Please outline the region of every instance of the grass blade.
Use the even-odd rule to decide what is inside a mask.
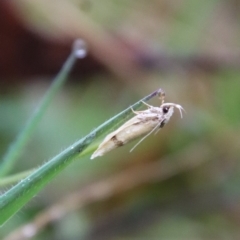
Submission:
[[[0,177],[5,176],[11,171],[17,159],[23,150],[24,146],[26,145],[41,119],[52,100],[60,88],[65,82],[77,58],[81,58],[85,56],[84,53],[84,48],[82,40],[76,40],[73,46],[72,54],[71,53],[58,74],[55,78],[52,84],[46,93],[38,107],[35,111],[32,116],[26,124],[15,140],[11,145],[3,157],[2,161],[0,165]]]
[[[84,150],[98,137],[105,133],[110,129],[115,126],[129,119],[132,114],[131,108],[135,110],[139,108],[143,104],[142,101],[147,101],[161,92],[158,90],[145,97],[133,105],[104,123],[97,128],[86,136],[78,141],[34,171],[34,172],[7,191],[0,197],[0,225],[4,224],[5,222],[19,210],[41,190],[53,177],[59,173],[68,165],[76,159],[80,154]]]

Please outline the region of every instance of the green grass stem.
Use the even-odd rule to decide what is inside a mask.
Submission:
[[[147,101],[153,97],[159,94],[161,90],[157,90],[139,101],[122,112],[107,121],[94,130],[86,136],[75,143],[47,162],[37,169],[31,174],[22,180],[17,184],[0,196],[0,225],[4,224],[5,222],[19,210],[30,200],[55,176],[59,173],[67,166],[75,160],[79,155],[82,152],[97,138],[115,126],[129,119],[132,114],[132,109],[136,110],[143,104],[142,101]]]
[[[13,168],[16,161],[22,152],[24,148],[28,142],[37,126],[54,97],[58,91],[65,82],[77,58],[83,58],[78,54],[83,54],[84,49],[83,42],[80,40],[76,40],[73,46],[72,52],[69,56],[62,68],[55,78],[52,84],[46,93],[38,107],[28,121],[16,138],[14,142],[10,145],[2,160],[0,164],[0,177],[6,176]]]

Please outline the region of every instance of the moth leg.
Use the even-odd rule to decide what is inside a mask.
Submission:
[[[131,107],[132,112],[137,115],[139,114],[139,112],[132,109],[134,108]]]
[[[143,101],[140,101],[149,108],[152,108],[152,106],[148,104]]]
[[[161,104],[165,103],[164,102],[165,96],[165,92],[164,91],[161,91],[158,93],[159,97],[160,101],[161,99]]]
[[[132,106],[131,108],[132,112],[137,115],[141,114],[143,112],[145,111],[136,111],[132,109]]]
[[[159,127],[154,134],[155,136],[161,129],[162,128],[163,128],[165,124],[165,121],[164,120],[160,122],[162,123],[159,124]]]
[[[146,110],[140,111],[136,111],[132,109],[132,106],[131,108],[132,112],[137,115],[140,114]],[[149,108],[152,108],[152,106],[148,104],[143,101],[140,101]]]

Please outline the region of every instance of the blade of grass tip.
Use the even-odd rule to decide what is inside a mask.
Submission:
[[[64,168],[76,159],[80,154],[84,150],[98,137],[101,135],[114,125],[121,121],[128,119],[132,113],[132,109],[136,110],[143,105],[142,101],[147,101],[161,92],[161,90],[158,90],[145,97],[133,105],[128,108],[107,121],[91,132],[86,136],[78,141],[56,156],[47,162],[37,169],[31,174],[0,196],[0,225],[4,224],[4,223],[27,203],[31,199],[56,175],[61,172]]]
[[[14,142],[12,143],[3,157],[2,161],[0,165],[0,177],[5,176],[11,171],[17,159],[23,150],[24,146],[26,145],[37,126],[47,108],[57,92],[67,79],[67,75],[68,76],[77,58],[82,58],[86,56],[86,47],[84,42],[80,38],[74,42],[72,52],[64,64],[62,68],[58,74],[55,78],[52,84],[46,93],[38,107],[28,121],[25,126],[16,138]]]

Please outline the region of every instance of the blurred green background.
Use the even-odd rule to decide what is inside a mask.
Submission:
[[[103,122],[141,98],[159,88],[166,92],[166,101],[180,104],[187,110],[182,120],[177,112],[168,124],[156,135],[150,136],[131,153],[129,151],[137,141],[113,151],[103,157],[90,161],[90,154],[71,165],[39,194],[23,209],[3,226],[0,231],[1,239],[108,239],[240,239],[240,168],[239,164],[240,150],[240,109],[240,40],[240,5],[238,0],[225,1],[209,0],[150,0],[127,1],[123,0],[61,0],[57,1],[37,0],[20,0],[1,3],[3,20],[0,26],[1,41],[0,78],[1,82],[0,97],[0,150],[2,155],[32,113],[70,52],[72,40],[80,37],[85,40],[88,46],[89,54],[86,59],[78,61],[68,82],[52,103],[22,155],[19,159],[12,173],[17,173],[39,166],[77,140],[84,136]],[[161,104],[156,97],[149,103],[155,106]],[[1,193],[11,186],[2,186]]]

